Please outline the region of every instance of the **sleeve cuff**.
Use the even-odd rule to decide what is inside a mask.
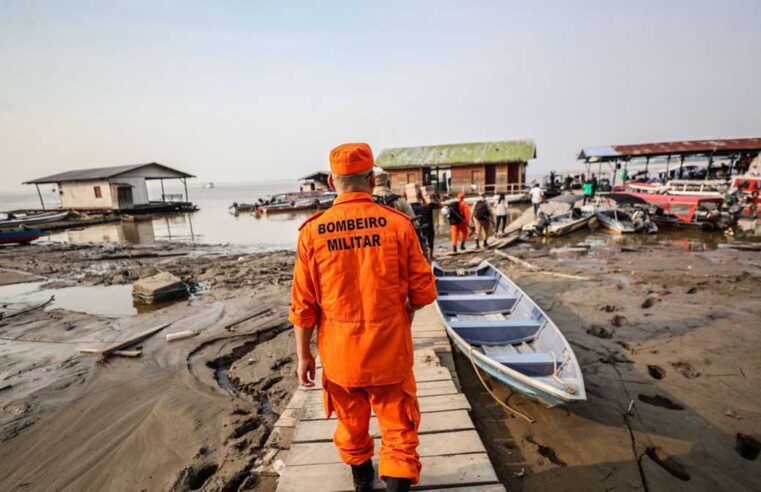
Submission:
[[[317,323],[317,316],[312,315],[308,316],[299,315],[289,310],[288,320],[294,325],[304,328],[313,328]]]

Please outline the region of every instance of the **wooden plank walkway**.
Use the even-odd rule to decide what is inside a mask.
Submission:
[[[417,313],[413,325],[413,341],[415,348],[415,362],[414,371],[418,386],[418,395],[422,417],[420,428],[420,445],[418,449],[423,466],[420,484],[413,489],[457,491],[504,492],[504,487],[499,482],[468,412],[470,408],[468,401],[459,390],[449,343],[444,327],[434,307],[428,306]],[[342,463],[332,441],[336,418],[325,419],[320,387],[297,389],[265,446],[269,448],[255,470],[259,473],[279,475],[277,492],[310,491],[353,491],[350,468]],[[377,420],[371,417],[370,433],[376,440],[375,468],[377,472],[377,453],[380,435]],[[384,490],[384,484],[376,478],[375,490]],[[317,381],[321,378],[319,367]]]

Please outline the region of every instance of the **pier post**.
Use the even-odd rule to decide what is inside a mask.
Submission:
[[[186,178],[182,178],[183,184],[184,184],[185,196],[185,201],[190,204],[189,200],[187,184]]]
[[[35,183],[35,185],[38,195],[41,205],[42,209],[45,210],[45,205],[39,188],[39,184]]]
[[[165,202],[165,192],[164,188],[163,179],[160,179],[161,189],[162,194],[161,201],[164,202]]]

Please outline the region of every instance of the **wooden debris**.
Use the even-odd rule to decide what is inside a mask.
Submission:
[[[32,306],[23,309],[9,314],[0,313],[0,320],[6,320],[23,314],[43,308],[54,301],[55,296],[51,296],[48,300],[42,303]]]
[[[259,316],[273,309],[270,307],[265,308],[261,308],[254,311],[232,321],[226,324],[224,328],[229,331],[234,331],[233,328],[237,325],[254,318]]]
[[[591,280],[591,278],[583,276],[566,274],[541,270],[540,268],[525,261],[519,258],[499,250],[495,250],[495,253],[507,259],[512,262],[520,265],[533,272],[545,275],[576,280]]]
[[[199,335],[199,331],[187,330],[186,331],[182,331],[171,333],[166,335],[166,341],[169,342],[183,339]]]
[[[171,323],[166,323],[139,333],[127,339],[114,344],[104,349],[83,349],[79,352],[96,355],[100,355],[104,359],[111,355],[115,355],[115,352],[120,351],[145,339],[171,325]]]
[[[137,349],[135,350],[120,350],[114,351],[111,355],[117,356],[130,357],[138,357],[142,355],[142,350]],[[92,354],[100,354],[100,349],[92,349],[87,348],[79,350],[81,353]]]

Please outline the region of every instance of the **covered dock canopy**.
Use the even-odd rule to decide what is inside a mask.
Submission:
[[[761,138],[740,138],[736,139],[701,140],[668,142],[590,147],[582,149],[577,158],[589,162],[626,160],[639,157],[695,156],[702,155],[729,156],[746,153],[756,153],[761,152]]]
[[[686,159],[703,161],[700,167],[706,168],[704,173],[706,180],[712,175],[714,160],[725,160],[729,165],[724,165],[727,175],[741,174],[747,170],[753,158],[761,153],[761,137],[746,138],[679,141],[592,147],[583,148],[577,158],[584,161],[588,172],[592,172],[591,164],[597,164],[599,176],[603,174],[602,164],[607,163],[613,173],[613,184],[615,184],[615,170],[623,166],[626,170],[638,161],[637,167],[643,168],[645,176],[649,176],[648,171],[652,161],[659,161],[659,167],[665,169],[663,180],[668,179],[672,158],[677,158],[680,168],[670,170],[675,177],[683,177],[682,171]]]
[[[163,179],[178,179],[182,181],[185,191],[184,201],[188,200],[187,184],[186,179],[196,177],[191,174],[154,162],[149,163],[73,170],[23,182],[25,184],[34,184],[37,188],[42,207],[45,208],[39,189],[39,184],[57,184],[63,207],[74,209],[126,209],[149,204],[148,192],[146,186],[146,180],[161,180],[161,202],[182,200],[182,194],[168,195],[164,192]]]

